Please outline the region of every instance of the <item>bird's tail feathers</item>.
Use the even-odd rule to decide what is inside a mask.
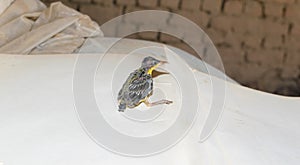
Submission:
[[[118,111],[120,112],[124,112],[126,108],[126,104],[121,102],[120,102]]]

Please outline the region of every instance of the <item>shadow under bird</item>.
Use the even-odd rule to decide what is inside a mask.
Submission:
[[[147,99],[152,95],[153,91],[153,81],[152,72],[158,67],[163,64],[168,63],[165,61],[161,61],[154,58],[150,56],[149,56],[143,59],[141,67],[137,69],[129,75],[127,79],[120,90],[118,94],[119,112],[124,112],[126,108],[133,108],[143,103],[147,106],[149,107],[162,104],[170,104],[173,102],[165,99],[161,100],[151,103]]]

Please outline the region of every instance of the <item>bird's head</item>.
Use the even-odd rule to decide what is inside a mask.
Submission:
[[[167,63],[167,61],[161,61],[154,58],[150,56],[149,56],[145,58],[144,58],[142,62],[142,66],[143,68],[147,68],[148,70],[148,74],[152,74],[152,71],[158,67],[159,66],[163,64]]]

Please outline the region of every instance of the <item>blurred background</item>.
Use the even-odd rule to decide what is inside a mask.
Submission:
[[[300,0],[61,0],[64,4],[88,15],[100,25],[117,16],[133,11],[154,9],[157,10],[164,10],[176,13],[186,17],[201,27],[208,35],[216,45],[224,63],[226,74],[245,86],[277,94],[292,96],[300,96]],[[196,53],[189,46],[179,39],[173,37],[162,33],[146,32],[142,32],[127,37],[131,38],[147,40],[164,43],[180,48],[194,54]],[[138,28],[143,25],[134,22],[130,27],[123,28]],[[48,5],[58,0],[41,0]],[[158,18],[168,23],[168,18]]]

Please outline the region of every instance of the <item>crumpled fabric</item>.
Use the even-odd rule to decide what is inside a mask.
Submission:
[[[9,5],[15,0],[0,0],[0,15],[9,7],[7,6],[11,6]]]
[[[23,15],[23,14],[35,12],[39,12],[45,9],[46,7],[43,3],[38,0],[14,0],[13,3],[10,4],[0,16],[0,26],[1,26],[9,22],[14,19]]]
[[[64,5],[60,2],[52,3],[49,8],[46,8],[44,4],[37,0],[15,0],[0,17],[0,53],[13,54],[68,54],[75,53],[85,41],[86,38],[104,36],[97,23],[91,20],[88,16],[84,15],[79,12]],[[14,11],[15,9],[19,15],[17,17]],[[6,21],[1,20],[3,16]]]

